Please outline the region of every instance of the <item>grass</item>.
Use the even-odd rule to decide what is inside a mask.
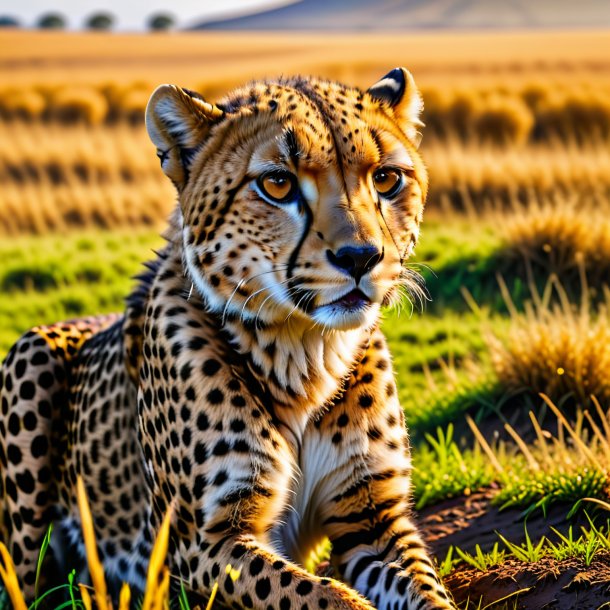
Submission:
[[[610,78],[599,68],[609,55],[607,37],[597,32],[516,34],[500,33],[491,40],[488,34],[422,34],[406,39],[397,35],[337,35],[332,40],[314,35],[239,35],[239,48],[249,47],[247,56],[236,52],[236,34],[160,34],[152,38],[116,33],[111,41],[103,34],[52,33],[1,31],[0,79],[9,84],[0,88],[0,123],[6,136],[0,143],[0,234],[43,233],[71,228],[152,225],[163,221],[174,199],[174,190],[158,168],[158,161],[141,122],[148,95],[160,82],[176,82],[216,99],[237,84],[253,78],[298,72],[318,74],[367,87],[388,70],[387,45],[394,45],[393,62],[407,64],[414,72],[426,102],[423,151],[431,174],[430,208],[482,209],[529,203],[533,197],[571,199],[578,205],[589,198],[608,198],[610,191]],[[579,77],[566,79],[564,73],[567,64]]]
[[[610,276],[610,229],[608,197],[602,197],[580,202],[576,199],[541,202],[534,201],[525,206],[519,204],[507,220],[504,233],[504,251],[499,255],[514,264],[526,260],[531,267],[531,272],[560,277],[566,286],[578,285],[583,270],[589,284],[598,290]]]
[[[59,586],[37,597],[32,606],[33,610],[52,592],[63,590],[70,599],[56,608],[68,608],[86,610],[92,610],[94,599],[97,610],[113,610],[113,605],[108,595],[108,591],[103,567],[98,555],[92,517],[83,481],[79,476],[77,483],[77,499],[91,585],[76,583],[74,569],[68,576],[68,584]],[[162,610],[168,607],[170,574],[165,562],[168,546],[172,513],[171,508],[166,514],[160,527],[149,560],[145,593],[143,599],[134,605],[142,610]],[[27,610],[27,605],[19,587],[14,565],[4,544],[0,540],[0,578],[4,584],[5,590],[13,608],[17,610]],[[118,610],[128,610],[132,607],[130,587],[124,583],[120,592]],[[239,572],[227,566],[227,572],[234,580],[239,578]],[[206,609],[209,610],[214,600],[215,588]],[[43,543],[39,565],[41,564],[46,548]]]
[[[111,228],[162,223],[175,200],[174,188],[162,174],[153,148],[142,124],[118,123],[103,125],[81,122],[61,123],[19,120],[7,122],[0,120],[5,136],[0,144],[0,233],[7,235],[30,233],[40,234],[72,228],[93,227]],[[610,195],[610,149],[607,138],[594,138],[584,147],[570,140],[553,139],[549,144],[531,143],[524,146],[503,147],[450,137],[446,140],[424,139],[422,151],[430,169],[431,188],[428,207],[432,211],[465,210],[479,217],[483,211],[511,208],[525,209],[522,218],[533,217],[530,225],[520,225],[517,218],[503,238],[514,244],[516,253],[528,245],[538,247],[537,236],[549,237],[557,227],[561,237],[576,217],[577,228],[567,235],[566,247],[574,244],[581,230],[594,226],[596,236],[584,254],[592,267],[609,251],[607,235],[595,221],[604,215]],[[587,215],[569,212],[584,205],[592,212]],[[540,233],[533,233],[532,226],[540,228]],[[596,246],[603,248],[600,255]]]
[[[162,241],[158,234],[175,198],[142,125],[142,112],[150,91],[160,82],[177,82],[215,98],[234,85],[255,77],[284,73],[316,73],[366,87],[391,68],[384,47],[396,50],[391,63],[408,65],[424,92],[427,124],[421,149],[430,171],[431,189],[422,235],[411,268],[424,276],[431,298],[424,312],[386,312],[383,326],[392,350],[399,391],[414,445],[414,499],[418,509],[490,486],[498,491],[492,500],[498,508],[540,513],[555,505],[580,516],[607,500],[610,465],[608,297],[603,286],[610,276],[610,146],[610,80],[605,71],[609,49],[607,33],[590,31],[574,33],[423,34],[407,38],[390,36],[239,35],[239,46],[248,45],[248,57],[235,52],[237,35],[208,33],[141,36],[90,34],[0,32],[0,74],[11,87],[0,87],[0,122],[5,136],[0,147],[0,359],[21,332],[33,325],[99,312],[120,311],[141,264]],[[570,525],[518,546],[507,537],[485,553],[474,536],[470,548],[453,549],[440,565],[447,575],[459,560],[484,570],[507,558],[584,558],[585,564],[607,549],[608,531],[592,524],[578,533]],[[75,608],[104,600],[102,577],[89,540],[90,573],[97,573],[95,589],[82,588],[69,574],[59,586]],[[308,568],[326,556],[329,546],[319,547]],[[120,607],[138,606],[124,591]],[[2,568],[10,580],[10,560],[3,556]],[[157,574],[153,587],[166,582]],[[518,603],[507,599],[506,609]]]
[[[534,543],[529,536],[525,525],[525,541],[520,544],[512,542],[499,533],[498,537],[505,548],[500,548],[499,543],[495,543],[490,551],[484,552],[478,544],[473,553],[451,546],[441,564],[441,574],[447,575],[461,563],[465,564],[482,572],[499,565],[510,559],[526,563],[534,563],[545,557],[550,557],[558,561],[563,561],[569,559],[581,559],[586,566],[590,565],[600,551],[610,551],[610,521],[604,526],[598,527],[589,519],[589,527],[582,526],[578,535],[574,533],[573,525],[569,527],[567,534],[563,534],[554,528],[551,528],[553,535],[558,539],[554,542],[548,538],[543,536],[538,542]]]
[[[587,406],[590,401],[590,396],[594,396],[605,405],[610,404],[610,321],[607,302],[595,309],[591,304],[586,283],[583,279],[583,298],[580,306],[575,306],[567,297],[561,285],[555,280],[550,282],[544,294],[540,296],[532,286],[533,301],[523,313],[518,313],[511,305],[512,313],[511,327],[505,340],[489,335],[491,358],[496,376],[502,386],[512,393],[532,393],[544,392],[557,402],[561,401],[564,411],[571,405]],[[559,303],[553,305],[551,301],[553,290],[557,291]]]
[[[23,237],[0,241],[0,260],[4,261],[0,269],[0,353],[2,357],[17,337],[31,326],[84,315],[122,310],[124,299],[133,285],[132,277],[140,270],[142,262],[154,256],[151,249],[161,246],[163,241],[156,230],[142,230],[138,232],[84,232],[65,236]]]
[[[110,228],[162,224],[175,199],[175,191],[160,169],[152,146],[142,126],[135,128],[125,125],[111,127],[88,127],[81,125],[66,126],[17,123],[2,124],[6,137],[0,143],[0,233],[7,235],[64,231],[69,228]]]

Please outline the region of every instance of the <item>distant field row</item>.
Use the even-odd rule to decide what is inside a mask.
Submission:
[[[0,234],[43,233],[75,227],[115,227],[163,223],[175,200],[175,192],[169,180],[162,174],[154,149],[142,125],[68,125],[15,122],[1,123],[4,137],[0,139]],[[587,145],[553,139],[548,142],[507,147],[475,141],[464,142],[458,136],[440,140],[423,136],[422,153],[430,172],[429,208],[484,210],[526,206],[533,202],[566,202],[578,206],[584,203],[605,210],[610,192],[610,146],[606,138],[592,138]]]
[[[474,80],[509,75],[530,77],[539,72],[551,73],[564,80],[580,77],[590,81],[594,74],[607,81],[610,61],[610,38],[605,31],[582,30],[569,32],[532,31],[528,32],[396,33],[319,34],[279,33],[178,33],[147,35],[125,34],[8,31],[0,32],[0,81],[18,85],[74,82],[78,84],[112,82],[127,84],[135,79],[153,82],[177,82],[193,88],[203,82],[226,88],[254,78],[293,72],[314,73],[351,82],[363,87],[371,84],[388,69],[400,64],[409,67],[421,82],[442,76],[444,82],[463,81],[465,76]]]
[[[593,138],[604,139],[610,137],[610,81],[588,82],[557,80],[548,76],[543,82],[536,80],[511,82],[490,77],[488,81],[467,86],[439,82],[435,85],[427,83],[421,88],[425,104],[423,119],[427,126],[426,135],[445,139],[453,137],[471,141],[493,142],[500,145],[530,141],[541,141],[557,138],[585,142]],[[32,82],[27,85],[7,85],[0,88],[0,118],[30,122],[84,123],[90,125],[123,122],[142,124],[147,102],[157,83],[137,80],[129,84],[105,83],[97,85],[76,84],[69,81],[50,85]],[[193,87],[210,99],[215,99],[223,88],[203,80]]]

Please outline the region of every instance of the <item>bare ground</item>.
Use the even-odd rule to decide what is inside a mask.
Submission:
[[[600,550],[588,567],[582,559],[568,559],[560,562],[548,556],[533,564],[510,559],[484,572],[462,563],[446,578],[446,582],[460,608],[466,610],[499,608],[577,610],[610,609],[610,553]],[[432,551],[439,557],[443,558],[451,545],[471,552],[478,543],[486,551],[499,539],[496,532],[500,532],[511,542],[519,543],[524,540],[523,511],[515,509],[500,510],[490,502],[496,490],[492,488],[467,496],[448,500],[422,511],[419,517],[421,529]],[[532,540],[537,540],[544,535],[549,537],[550,526],[565,529],[569,505],[554,505],[544,516],[541,510],[531,514],[527,521],[527,530]]]

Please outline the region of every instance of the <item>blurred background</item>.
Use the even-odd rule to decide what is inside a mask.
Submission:
[[[446,574],[466,601],[474,589],[473,565],[449,548],[471,553],[478,541],[485,552],[498,551],[497,528],[519,545],[524,539],[523,511],[532,511],[527,532],[552,538],[551,526],[569,528],[565,517],[572,507],[592,509],[585,497],[607,502],[610,450],[607,408],[610,404],[610,321],[608,316],[610,268],[610,6],[606,0],[511,0],[334,0],[195,2],[153,0],[144,11],[138,3],[26,0],[0,8],[0,257],[0,359],[19,335],[32,325],[119,309],[141,264],[161,242],[159,234],[176,198],[173,188],[162,174],[143,125],[143,112],[152,90],[163,82],[194,88],[213,101],[243,81],[292,73],[315,74],[366,88],[397,64],[411,69],[425,100],[422,154],[430,171],[430,191],[421,240],[410,268],[425,278],[430,300],[386,313],[385,328],[391,343],[400,392],[416,449],[414,478],[417,508],[432,521],[452,503],[453,516],[439,518],[462,525],[431,530],[430,539]],[[540,608],[542,603],[524,593],[521,607]],[[473,505],[489,522],[467,519]],[[565,607],[584,607],[560,592]],[[506,581],[524,585],[521,572]]]

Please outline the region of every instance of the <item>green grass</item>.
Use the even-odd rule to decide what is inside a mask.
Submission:
[[[504,548],[500,548],[497,541],[489,552],[484,552],[479,545],[475,546],[474,552],[465,551],[457,547],[450,547],[445,558],[440,563],[442,575],[447,575],[457,566],[462,563],[483,572],[510,559],[526,563],[534,563],[545,557],[549,557],[558,561],[574,558],[582,560],[586,566],[590,565],[600,551],[610,551],[610,521],[606,522],[604,526],[599,527],[589,518],[589,527],[582,526],[579,534],[575,534],[572,525],[565,534],[552,527],[551,532],[557,540],[553,541],[545,536],[535,543],[531,539],[524,525],[525,539],[520,545],[512,542],[500,534],[498,536]]]
[[[421,443],[414,454],[414,468],[412,476],[415,499],[415,508],[420,509],[444,499],[461,495],[478,489],[494,481],[497,474],[487,458],[477,446],[473,449],[461,450],[456,443],[453,437],[453,425],[449,424],[446,431],[438,428],[436,436],[426,434],[426,443]]]
[[[91,231],[63,236],[23,237],[0,241],[0,358],[4,355],[19,335],[32,326],[95,313],[105,313],[123,310],[123,301],[133,284],[132,276],[140,270],[142,262],[153,257],[151,250],[162,245],[163,241],[155,230],[113,232]]]

